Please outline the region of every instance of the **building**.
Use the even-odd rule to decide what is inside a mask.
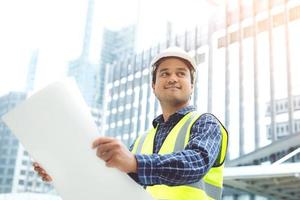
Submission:
[[[0,193],[27,192],[48,192],[53,190],[52,186],[42,181],[38,176],[33,170],[32,164],[32,160],[17,139],[6,126],[4,122],[0,121]],[[11,92],[6,95],[0,97],[0,119],[6,113],[24,100],[26,99],[26,93],[20,92]]]
[[[119,30],[110,30],[105,28],[103,31],[102,41],[101,60],[101,64],[105,65],[106,64],[110,64],[114,62],[127,56],[130,56],[134,54],[135,50],[135,43],[136,29],[135,25],[129,25],[131,26],[124,27]]]
[[[86,102],[89,107],[95,107],[97,106],[96,101],[96,95],[98,87],[97,80],[97,66],[96,64],[92,64],[80,58],[78,60],[74,60],[69,63],[68,76],[74,77],[79,88]]]
[[[135,35],[136,29],[135,25],[130,25],[132,26],[125,27],[119,30],[115,31],[107,29],[103,29],[102,43],[100,61],[100,67],[98,76],[99,82],[99,88],[97,96],[99,107],[103,108],[104,93],[105,89],[104,90],[105,84],[105,77],[108,76],[107,72],[112,70],[106,70],[108,64],[110,65],[118,60],[124,59],[125,57],[129,57],[133,55],[135,51]]]
[[[85,100],[89,107],[97,107],[96,100],[96,93],[98,89],[97,76],[98,69],[98,65],[94,64],[89,61],[89,56],[91,36],[92,28],[92,22],[94,6],[94,0],[89,0],[88,3],[87,15],[86,20],[84,32],[83,45],[81,54],[79,58],[72,61],[70,61],[68,71],[68,76],[74,77]]]
[[[29,92],[34,90],[34,85],[35,81],[36,71],[38,60],[39,54],[39,50],[35,50],[32,54],[30,62],[28,67],[27,78],[25,91]]]
[[[17,172],[15,171],[19,147],[19,143],[17,139],[10,133],[9,129],[5,126],[4,122],[0,121],[0,144],[1,142],[0,149],[0,193],[7,193],[12,192],[13,188],[12,189],[14,177]],[[2,116],[11,109],[18,103],[26,98],[26,94],[22,93],[10,93],[0,98],[0,116]]]
[[[283,138],[290,135],[291,133],[289,129],[290,129],[290,127],[288,117],[288,100],[286,97],[285,99],[281,99],[275,100],[275,107],[276,123],[276,127],[275,129],[278,140],[279,139]],[[292,134],[295,134],[300,132],[300,97],[299,95],[297,96],[293,96],[293,113],[294,117],[293,122],[293,127]],[[267,106],[266,116],[268,121],[270,122],[271,121],[270,103],[268,103]],[[272,139],[272,134],[270,126],[270,123],[267,126],[267,135],[268,139]]]
[[[119,60],[110,66],[110,75],[107,81],[106,100],[106,123],[104,127],[106,135],[119,138],[129,146],[139,134],[143,133],[150,128],[152,119],[160,113],[158,102],[152,93],[149,62],[156,54],[167,47],[170,43],[182,47],[195,57],[198,67],[197,78],[192,101],[199,112],[212,112],[225,124],[229,132],[229,144],[228,163],[232,166],[243,166],[247,162],[256,166],[273,163],[286,156],[295,156],[287,160],[293,163],[299,162],[298,155],[291,154],[300,146],[300,142],[292,139],[298,137],[299,133],[286,128],[286,124],[298,131],[299,116],[298,107],[298,100],[300,93],[300,83],[297,77],[299,73],[299,63],[297,55],[299,51],[300,2],[295,0],[285,1],[280,0],[272,1],[263,1],[253,0],[251,4],[240,1],[227,1],[223,13],[216,17],[217,23],[209,22],[207,27],[198,27],[181,35],[176,35],[171,41],[167,41],[133,56]],[[299,192],[290,184],[283,190],[271,184],[273,178],[267,175],[263,182],[273,189],[261,191],[254,187],[240,187],[244,184],[259,183],[250,178],[232,185],[230,181],[225,184],[229,187],[244,189],[244,193],[228,188],[223,199],[261,199],[254,194],[261,194],[271,198],[279,198],[298,199]],[[292,173],[287,180],[294,181],[294,185],[298,186],[296,175]],[[281,123],[285,123],[283,129],[284,134],[281,134]],[[287,140],[281,137],[288,134]],[[283,146],[285,141],[289,141],[288,145]],[[273,148],[280,146],[280,151]]]
[[[102,123],[100,123],[101,119],[101,106],[98,102],[98,92],[101,87],[99,83],[100,83],[101,79],[99,79],[99,65],[89,62],[89,55],[91,38],[92,28],[92,24],[94,5],[94,0],[89,0],[88,3],[86,22],[84,31],[84,35],[82,51],[80,57],[74,60],[69,62],[68,75],[74,78],[76,82],[85,101],[90,108],[91,109],[91,113],[95,120],[95,122],[99,129],[100,129]]]

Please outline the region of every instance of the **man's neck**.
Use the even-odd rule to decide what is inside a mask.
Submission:
[[[164,118],[164,122],[166,122],[172,114],[173,114],[177,111],[189,105],[189,102],[186,102],[186,103],[178,105],[173,106],[171,105],[161,105],[163,117]]]

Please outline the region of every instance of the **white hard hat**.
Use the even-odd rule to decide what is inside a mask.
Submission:
[[[155,56],[151,62],[150,66],[154,68],[155,69],[157,67],[156,64],[160,59],[168,57],[177,57],[185,60],[189,62],[191,66],[191,68],[192,66],[195,72],[196,70],[196,63],[193,57],[187,53],[187,52],[182,49],[178,47],[170,47],[164,50],[156,56]]]

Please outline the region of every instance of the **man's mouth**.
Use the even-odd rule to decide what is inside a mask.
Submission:
[[[180,87],[178,86],[166,86],[165,89],[180,89]]]

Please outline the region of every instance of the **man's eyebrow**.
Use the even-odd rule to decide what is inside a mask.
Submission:
[[[168,68],[162,68],[164,69],[160,69],[159,72],[163,72],[168,71]]]
[[[180,67],[175,69],[183,71],[188,71],[188,69],[186,68]]]
[[[188,69],[183,67],[179,67],[175,69],[177,70],[184,71],[188,71]],[[164,72],[170,70],[167,68],[162,68],[164,69],[160,69],[159,72]]]

